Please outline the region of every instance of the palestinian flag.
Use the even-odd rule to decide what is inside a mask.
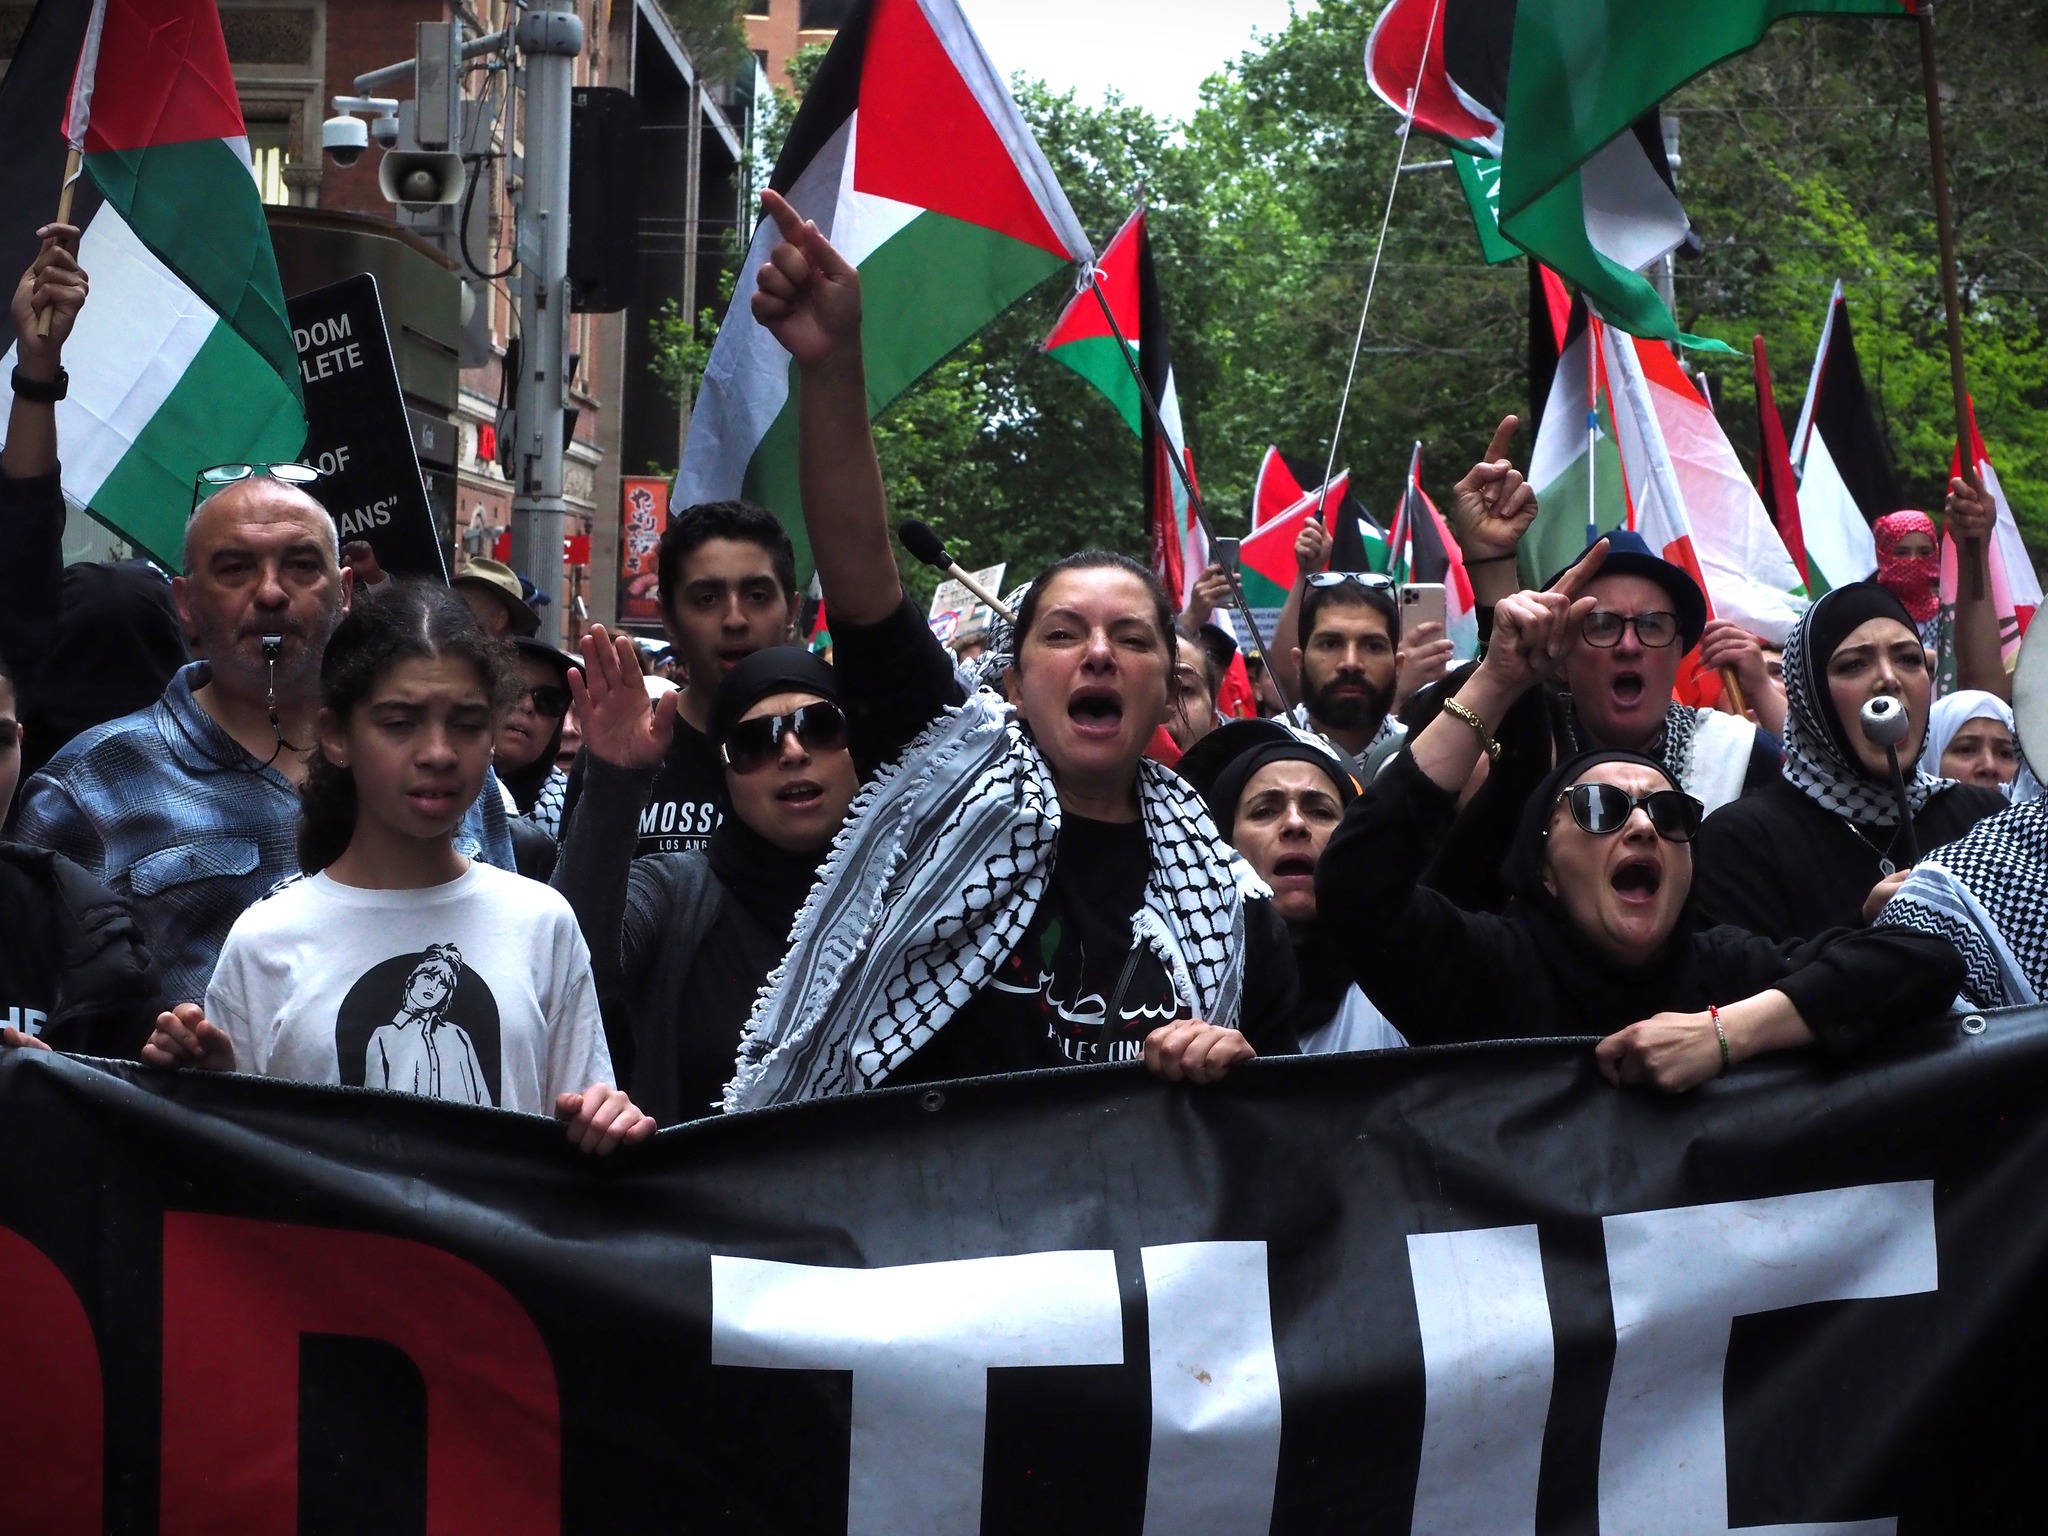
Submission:
[[[1973,398],[1969,403],[1972,453],[1982,488],[1995,504],[1996,520],[1988,555],[1991,594],[1999,617],[2002,653],[2009,672],[2015,665],[2021,641],[2042,601],[2042,588],[2017,529],[2016,523],[1976,424]],[[1941,692],[1954,688],[1955,649],[1948,641],[1959,591],[1959,558],[1955,543],[1944,534],[1941,549],[1940,600],[1944,642],[1939,648],[1944,676]],[[1951,480],[1963,476],[1960,444],[1949,466]]]
[[[1091,247],[1029,130],[955,0],[858,0],[834,41],[792,125],[770,183],[861,272],[870,417],[878,415],[936,364],[1034,287],[1071,263],[1092,261]],[[776,511],[809,565],[797,481],[795,368],[791,359],[750,313],[757,275],[779,238],[773,221],[762,221],[755,234],[698,395],[672,502],[676,508],[742,496]]]
[[[1529,284],[1529,404],[1526,424],[1533,438],[1540,431],[1560,355],[1567,343],[1574,315],[1573,297],[1561,277],[1533,259],[1527,265]]]
[[[1348,469],[1333,477],[1323,511],[1334,536],[1329,568],[1340,570],[1386,572],[1388,557],[1384,530],[1351,491]],[[1319,472],[1315,468],[1288,458],[1275,447],[1268,446],[1255,481],[1251,525],[1253,533],[1274,517],[1290,512],[1305,494],[1303,481]]]
[[[1517,0],[1391,0],[1374,26],[1366,51],[1367,78],[1374,92],[1400,113],[1414,93],[1416,127],[1448,142],[1477,227],[1482,252],[1490,263],[1522,248],[1540,254],[1502,225],[1503,146],[1517,36]],[[1625,303],[1630,293],[1609,283],[1603,262],[1629,277],[1694,238],[1673,183],[1655,102],[1648,102],[1623,134],[1591,155],[1585,167],[1583,195],[1573,207],[1577,227],[1558,232],[1554,254],[1542,255],[1587,289],[1604,313]]]
[[[1291,507],[1271,518],[1245,538],[1240,545],[1241,580],[1247,605],[1255,611],[1280,609],[1299,576],[1294,550],[1304,524],[1317,513],[1319,499],[1327,506],[1341,505],[1349,490],[1349,471],[1334,476],[1322,498],[1314,491],[1303,492]]]
[[[1863,381],[1842,285],[1837,281],[1790,452],[1799,480],[1799,505],[1809,589],[1816,597],[1835,587],[1866,578],[1877,569],[1872,523],[1903,506],[1871,401]]]
[[[1421,444],[1415,443],[1400,506],[1389,533],[1390,571],[1398,585],[1433,583],[1444,585],[1446,602],[1446,637],[1452,641],[1460,661],[1479,654],[1475,596],[1458,545],[1422,485],[1420,476]]]
[[[11,174],[6,248],[33,250],[33,229],[54,214],[66,140],[84,155],[73,220],[84,227],[79,261],[92,278],[92,295],[64,352],[71,395],[57,407],[66,496],[167,566],[177,567],[197,471],[222,462],[286,460],[299,453],[307,434],[297,359],[219,20],[211,0],[96,0],[89,6],[39,5],[0,91],[0,137],[39,180],[32,189]],[[0,397],[13,363],[0,358]]]
[[[1678,341],[1677,324],[1640,271],[1639,247],[1614,248],[1603,233],[1605,186],[1638,151],[1631,147],[1666,96],[1714,65],[1755,46],[1776,20],[1802,14],[1912,15],[1915,0],[1681,0],[1652,6],[1628,0],[1520,0],[1515,7],[1509,80],[1502,136],[1501,230],[1509,239],[1580,285],[1606,320],[1638,335]]]
[[[1043,345],[1043,351],[1093,384],[1111,401],[1141,440],[1145,470],[1145,504],[1154,572],[1183,605],[1192,597],[1194,583],[1208,564],[1208,539],[1168,455],[1178,455],[1190,481],[1195,479],[1192,454],[1187,450],[1169,349],[1164,312],[1143,207],[1127,220],[1097,263],[1096,274],[1116,324],[1113,329],[1096,292],[1086,289],[1071,300]],[[1133,355],[1167,430],[1162,441],[1143,406],[1132,364]]]
[[[1753,338],[1753,370],[1757,405],[1759,442],[1756,475],[1758,494],[1804,584],[1811,587],[1799,506],[1797,481],[1794,475],[1781,416],[1778,411],[1765,344],[1761,335]]]
[[[1556,357],[1526,477],[1537,493],[1539,512],[1520,544],[1518,571],[1524,586],[1540,587],[1579,556],[1597,533],[1628,524],[1628,501],[1605,376],[1595,333],[1597,323],[1589,318],[1583,296],[1577,296],[1569,309],[1562,345]]]

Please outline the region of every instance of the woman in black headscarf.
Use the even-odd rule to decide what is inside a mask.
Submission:
[[[759,991],[787,949],[791,927],[859,787],[833,668],[798,646],[773,647],[750,655],[724,676],[713,699],[709,732],[725,763],[726,805],[706,850],[634,857],[640,810],[672,736],[677,695],[665,695],[650,711],[630,640],[612,640],[598,627],[585,647],[585,669],[573,688],[590,756],[586,783],[552,882],[569,899],[582,927],[612,1032],[622,1011],[630,1029],[629,1092],[664,1124],[710,1114],[732,1070],[742,1031]]]
[[[1832,1052],[1850,1051],[1877,1032],[1935,1014],[1955,995],[1962,965],[1953,948],[1936,938],[1889,928],[1834,933],[1807,944],[1778,944],[1735,929],[1701,927],[1693,914],[1691,841],[1701,810],[1653,760],[1622,751],[1581,753],[1550,772],[1531,795],[1502,874],[1514,899],[1504,915],[1467,913],[1419,882],[1437,840],[1455,812],[1456,796],[1510,705],[1555,669],[1585,576],[1566,575],[1552,592],[1522,592],[1496,607],[1493,645],[1455,702],[1385,769],[1348,813],[1323,855],[1316,886],[1322,921],[1341,936],[1360,987],[1413,1044],[1598,1032],[1601,1069],[1614,1081],[1644,1081],[1673,1092],[1694,1086],[1748,1055],[1819,1041]]]
[[[1910,615],[1894,595],[1874,583],[1858,583],[1831,590],[1811,607],[1790,636],[1782,659],[1787,699],[1784,776],[1709,816],[1698,840],[1699,904],[1703,921],[1737,925],[1774,939],[1809,938],[1827,929],[1870,922],[1899,885],[1914,857],[1951,842],[2007,803],[1997,791],[1941,779],[1916,767],[1925,738],[1933,687],[1927,657]],[[1906,775],[1912,837],[1903,834],[1885,750],[1864,738],[1858,717],[1864,703],[1882,695],[1900,700],[1911,726],[1897,753]]]
[[[1299,986],[1298,999],[1288,1021],[1305,1054],[1401,1047],[1406,1043],[1354,984],[1341,948],[1318,918],[1313,877],[1322,851],[1358,791],[1343,757],[1323,740],[1275,720],[1241,720],[1227,723],[1195,743],[1182,757],[1176,768],[1201,794],[1218,829],[1273,892],[1274,909],[1292,938]]]

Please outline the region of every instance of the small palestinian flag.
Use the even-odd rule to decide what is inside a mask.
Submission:
[[[1247,605],[1255,611],[1279,609],[1299,576],[1294,551],[1303,526],[1317,511],[1319,497],[1315,491],[1306,491],[1290,507],[1265,522],[1241,542],[1239,568]],[[1332,479],[1321,501],[1327,509],[1341,506],[1349,491],[1349,471],[1342,472]]]
[[[1999,619],[2002,652],[2008,670],[2015,666],[2020,643],[2042,601],[2042,588],[2016,526],[2016,522],[1976,423],[1973,398],[1969,403],[1972,450],[1981,487],[1993,503],[1997,519],[1987,553],[1991,594]],[[1959,561],[1955,542],[1944,533],[1942,541],[1939,591],[1943,629],[1952,637],[1954,609],[1959,595]],[[1939,646],[1944,674],[1953,674],[1956,652],[1952,642]],[[1951,479],[1963,476],[1960,444],[1949,466]],[[1953,688],[1954,678],[1948,675],[1942,692]]]
[[[1036,286],[1072,262],[1089,263],[1093,250],[1025,122],[955,0],[858,0],[833,43],[792,125],[770,183],[861,272],[869,414],[877,416],[945,357]],[[800,564],[810,565],[797,482],[795,369],[792,360],[750,313],[757,275],[779,239],[774,223],[758,226],[701,385],[672,502],[676,508],[741,496],[776,511],[798,547]]]
[[[1453,642],[1458,659],[1470,659],[1478,655],[1478,633],[1475,595],[1459,548],[1438,510],[1423,489],[1420,473],[1421,445],[1418,441],[1413,448],[1401,505],[1388,536],[1391,555],[1390,571],[1398,584],[1435,583],[1445,586],[1446,637]]]
[[[92,296],[65,348],[71,395],[57,407],[65,494],[165,565],[177,567],[197,471],[222,462],[290,460],[307,435],[297,358],[221,26],[212,0],[96,0],[88,7],[38,6],[0,92],[0,138],[48,180],[31,192],[10,175],[9,237],[27,209],[29,230],[53,214],[58,180],[46,168],[63,155],[57,129],[84,158],[72,220],[83,227],[79,261],[92,278]],[[6,366],[0,366],[0,422],[6,417]]]
[[[1782,420],[1777,407],[1767,353],[1762,335],[1753,337],[1753,371],[1759,427],[1756,479],[1758,494],[1804,583],[1811,585],[1799,505],[1798,484],[1794,474]]]
[[[1332,479],[1330,494],[1324,498],[1323,516],[1333,535],[1329,569],[1385,573],[1388,561],[1385,532],[1349,488],[1348,469]],[[1275,447],[1267,448],[1254,487],[1251,529],[1255,533],[1273,517],[1290,513],[1306,492],[1303,481],[1319,470],[1286,457]]]
[[[1170,455],[1178,455],[1190,482],[1195,479],[1192,453],[1187,448],[1167,335],[1167,324],[1152,256],[1145,210],[1140,207],[1117,233],[1095,266],[1102,297],[1089,288],[1072,299],[1042,346],[1047,355],[1085,378],[1111,401],[1142,441],[1146,514],[1153,569],[1164,586],[1185,606],[1208,560],[1208,540]],[[1159,435],[1142,404],[1132,356],[1167,430]],[[1116,327],[1102,310],[1106,298]]]
[[[1832,588],[1864,579],[1877,569],[1872,523],[1904,506],[1860,368],[1842,284],[1836,283],[1791,450],[1799,481],[1799,504],[1809,589],[1816,598]]]

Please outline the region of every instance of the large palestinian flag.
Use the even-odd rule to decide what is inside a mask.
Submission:
[[[1515,5],[1506,110],[1502,117],[1500,223],[1502,234],[1580,285],[1607,320],[1638,335],[1678,340],[1677,325],[1631,256],[1614,252],[1598,234],[1607,156],[1633,157],[1627,139],[1668,95],[1705,70],[1756,45],[1777,20],[1801,14],[1910,15],[1915,0],[1665,0],[1519,0]]]
[[[796,116],[770,183],[860,270],[864,304],[864,343],[870,414],[877,415],[948,354],[1030,290],[1069,263],[1092,260],[1091,246],[1015,105],[955,0],[860,0],[838,34]],[[796,381],[792,360],[750,314],[757,275],[778,239],[773,222],[758,227],[698,395],[674,497],[675,507],[743,496],[777,512],[809,565],[797,484]]]
[[[1042,346],[1047,355],[1085,378],[1110,400],[1141,440],[1147,525],[1153,568],[1163,585],[1185,606],[1208,560],[1208,538],[1173,460],[1177,456],[1189,482],[1195,481],[1193,457],[1188,449],[1171,358],[1164,308],[1152,255],[1144,208],[1133,213],[1105,250],[1095,268],[1101,294],[1086,288],[1071,300]],[[1138,385],[1141,376],[1166,430],[1161,434],[1143,407]]]
[[[92,295],[64,352],[71,393],[57,408],[66,495],[160,561],[176,568],[197,470],[222,462],[290,459],[302,448],[306,432],[296,356],[221,28],[212,0],[95,0],[89,5],[44,0],[31,20],[0,93],[0,140],[42,183],[32,189],[10,174],[5,216],[10,250],[54,214],[65,139],[82,151],[84,176],[72,217],[84,227],[79,260],[92,279]],[[0,424],[5,422],[12,350],[0,363]]]
[[[1760,335],[1753,337],[1753,374],[1758,420],[1758,446],[1756,476],[1758,494],[1804,584],[1811,587],[1797,486],[1781,416],[1778,410],[1764,338]]]

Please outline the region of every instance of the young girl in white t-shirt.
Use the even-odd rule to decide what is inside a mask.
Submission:
[[[572,1144],[598,1154],[651,1135],[655,1124],[615,1086],[585,943],[567,901],[548,887],[460,856],[451,837],[484,785],[498,713],[517,673],[461,600],[442,586],[396,581],[357,601],[325,648],[317,744],[302,793],[299,853],[304,874],[244,911],[226,939],[202,1007],[188,1001],[161,1015],[142,1057],[151,1063],[379,1088],[557,1117],[567,1123]]]

